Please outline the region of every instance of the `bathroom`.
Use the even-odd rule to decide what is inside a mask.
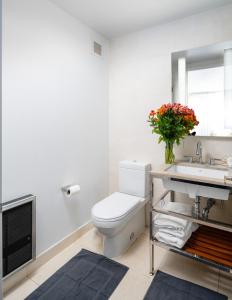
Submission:
[[[29,194],[36,196],[36,240],[35,259],[2,280],[3,300],[26,299],[56,272],[83,249],[99,254],[104,254],[102,236],[92,222],[91,209],[100,201],[118,191],[120,183],[119,170],[120,162],[127,160],[150,164],[152,170],[158,169],[164,162],[165,143],[158,143],[158,135],[153,135],[147,121],[149,112],[172,100],[172,54],[178,52],[232,41],[232,0],[186,1],[181,0],[167,1],[133,1],[47,0],[2,0],[2,140],[2,175],[2,204]],[[155,269],[211,290],[232,299],[232,277],[227,272],[155,246]],[[148,226],[124,253],[111,259],[129,268],[109,299],[143,299],[155,277],[150,274],[149,247],[149,229]],[[210,158],[225,159],[232,156],[232,137],[188,136],[178,145],[174,146],[175,160],[186,160],[185,156],[196,156],[197,142],[201,142],[203,163]],[[217,201],[210,211],[210,217],[232,225],[232,201]],[[158,199],[164,190],[161,180],[153,178],[153,200]],[[70,196],[66,194],[69,185],[77,186],[79,190]],[[147,210],[145,225],[149,225],[149,214]]]

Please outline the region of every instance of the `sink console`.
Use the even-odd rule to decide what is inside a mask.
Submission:
[[[171,191],[187,194],[189,197],[194,199],[194,215],[199,218],[200,214],[200,197],[204,197],[209,199],[228,200],[232,189],[232,182],[230,172],[227,168],[223,167],[215,167],[201,164],[185,163],[177,163],[172,165],[166,166],[157,171],[153,171],[151,175],[161,178],[163,182],[164,187],[168,190],[173,190]],[[212,200],[207,202],[212,204]]]
[[[211,207],[215,205],[217,199],[225,201],[229,200],[232,189],[232,170],[221,165],[194,163],[179,162],[171,165],[165,165],[158,169],[151,171],[151,177],[161,179],[166,190],[162,196],[151,204],[150,219],[150,273],[154,275],[154,245],[162,247],[168,250],[201,262],[227,272],[232,273],[232,257],[230,254],[224,258],[224,249],[228,244],[232,246],[232,225],[210,219],[209,214]],[[152,221],[157,214],[161,214],[178,218],[195,223],[200,225],[199,229],[181,250],[169,244],[161,242],[153,235],[153,223]],[[190,201],[189,197],[194,199],[194,204],[191,215],[175,212],[166,208],[166,201],[175,201],[175,192],[187,194],[186,201]],[[206,207],[201,210],[200,205],[201,196],[206,198]],[[212,255],[212,244],[215,246]],[[166,199],[167,194],[170,194],[170,198]],[[202,239],[207,242],[202,245]]]
[[[210,186],[225,187],[232,188],[232,171],[224,166],[220,166],[192,163],[181,162],[170,165],[163,166],[158,170],[152,171],[152,175],[157,177],[164,178],[174,178],[179,179],[184,181],[188,181],[202,184],[207,186],[212,185]]]

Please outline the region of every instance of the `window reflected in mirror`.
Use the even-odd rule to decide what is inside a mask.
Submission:
[[[196,129],[196,134],[199,136],[222,136],[232,137],[232,42],[227,42],[225,43],[219,44],[206,47],[178,52],[172,54],[172,81],[173,101],[187,105],[194,110],[200,123],[199,124]]]

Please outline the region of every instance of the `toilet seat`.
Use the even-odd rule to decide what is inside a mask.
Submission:
[[[103,222],[115,222],[125,218],[134,210],[135,210],[140,203],[144,201],[144,199],[139,197],[126,194],[117,192],[112,194],[108,197],[102,200],[93,206],[92,211],[92,216],[96,221]]]

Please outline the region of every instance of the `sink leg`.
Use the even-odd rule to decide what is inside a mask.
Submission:
[[[154,249],[153,236],[153,232],[152,228],[153,224],[153,212],[151,207],[150,216],[150,235],[149,242],[150,258],[150,274],[153,275],[154,275]]]
[[[154,245],[152,241],[150,241],[150,275],[154,275]]]
[[[170,193],[171,198],[170,196],[170,202],[175,202],[175,193],[176,192],[172,191]]]
[[[195,200],[194,201],[194,216],[196,217],[200,217],[200,196],[196,196]]]

